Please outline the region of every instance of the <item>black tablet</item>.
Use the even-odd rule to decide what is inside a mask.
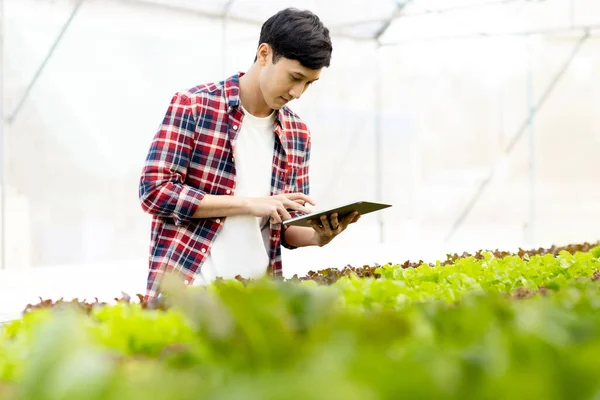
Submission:
[[[355,211],[362,215],[381,210],[392,206],[387,204],[363,201],[356,202],[333,208],[326,210],[316,212],[303,216],[284,221],[282,225],[291,226],[296,226],[311,227],[308,223],[311,220],[315,220],[320,221],[320,217],[324,215],[330,215],[334,213],[338,213],[338,220],[342,219]]]

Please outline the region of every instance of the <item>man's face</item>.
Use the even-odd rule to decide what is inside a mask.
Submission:
[[[299,61],[280,57],[274,65],[273,63],[271,46],[263,45],[259,48],[258,60],[261,65],[260,78],[260,88],[266,104],[272,109],[277,110],[281,109],[285,104],[292,100],[299,98],[313,82],[319,79],[321,73],[321,69],[315,70],[307,68],[301,65]],[[266,46],[263,51],[262,46]]]

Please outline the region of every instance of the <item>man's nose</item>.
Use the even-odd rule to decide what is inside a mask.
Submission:
[[[302,84],[294,86],[290,91],[289,94],[292,98],[293,99],[299,99],[301,96],[303,92],[303,88]]]

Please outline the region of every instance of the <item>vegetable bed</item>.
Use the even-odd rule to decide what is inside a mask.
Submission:
[[[322,271],[284,281],[262,280],[221,280],[206,288],[181,286],[174,281],[166,281],[164,298],[147,302],[124,295],[115,306],[97,301],[42,301],[26,308],[22,319],[6,325],[0,336],[0,399],[357,399],[567,399],[600,399],[600,251],[600,247],[587,244],[509,254],[497,251],[448,256],[446,261],[434,264],[410,263]]]

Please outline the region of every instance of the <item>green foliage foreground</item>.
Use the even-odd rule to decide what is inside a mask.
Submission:
[[[116,399],[390,399],[600,399],[600,246],[590,251],[552,255],[496,258],[489,252],[480,259],[469,257],[457,260],[454,264],[436,267],[425,265],[409,269],[388,265],[378,268],[378,279],[345,276],[330,285],[318,285],[315,281],[279,282],[264,280],[250,282],[222,281],[205,288],[182,288],[170,281],[166,287],[165,309],[150,309],[136,302],[82,307],[78,303],[35,308],[0,332],[0,399]]]

